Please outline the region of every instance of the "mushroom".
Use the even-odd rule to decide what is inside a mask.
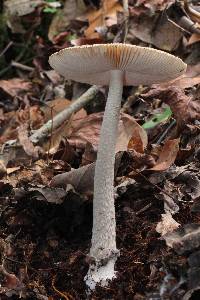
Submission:
[[[88,273],[85,278],[86,284],[91,290],[95,288],[96,284],[106,285],[108,281],[115,277],[114,267],[119,253],[116,246],[116,231],[115,210],[113,189],[114,177],[115,148],[118,131],[118,124],[122,97],[123,85],[148,85],[173,79],[184,73],[186,65],[181,59],[162,51],[149,48],[132,45],[115,43],[117,44],[104,44],[88,45],[66,48],[50,56],[49,63],[55,70],[66,78],[85,83],[100,85],[109,85],[109,92],[102,125],[95,169],[93,206],[93,220],[92,243],[90,251],[91,261]]]

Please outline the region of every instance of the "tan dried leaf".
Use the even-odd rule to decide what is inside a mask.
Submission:
[[[148,139],[146,131],[136,122],[134,118],[127,114],[123,113],[122,115],[121,113],[121,119],[119,123],[118,130],[118,137],[116,147],[116,153],[120,151],[126,151],[127,149],[132,150],[134,150],[140,153],[144,153],[144,149],[145,149],[148,143]]]
[[[36,159],[38,158],[39,147],[37,146],[35,147],[28,137],[28,134],[27,125],[25,124],[18,127],[18,138],[20,143],[24,150],[27,154],[27,155],[32,157]]]
[[[190,37],[187,44],[189,46],[200,41],[200,34],[194,33],[190,36]]]
[[[157,161],[154,167],[153,167],[148,170],[159,171],[163,171],[168,169],[174,162],[176,158],[179,148],[179,139],[175,139],[171,140],[167,140],[164,145]]]
[[[176,229],[180,226],[180,224],[174,220],[170,212],[161,215],[162,219],[157,225],[156,227],[156,231],[162,235],[160,236],[162,236],[170,232],[171,232]]]
[[[96,150],[99,140],[100,130],[103,118],[103,113],[94,113],[82,119],[78,120],[76,126],[72,130],[68,138],[69,143],[73,146],[78,148],[85,149],[87,143],[91,144]],[[147,135],[145,131],[134,119],[134,118],[127,114],[121,112],[120,119],[118,129],[118,137],[116,145],[116,153],[120,151],[127,151],[128,146],[130,139],[132,144],[132,149],[139,150],[143,151],[147,144]]]
[[[31,82],[23,80],[24,79],[14,78],[13,79],[7,80],[0,80],[0,89],[1,89],[9,95],[9,96],[14,97],[18,95],[19,95],[20,92],[25,92],[29,91],[32,87],[32,86]]]
[[[86,38],[100,38],[100,34],[96,32],[96,28],[101,27],[110,26],[116,24],[117,24],[117,12],[122,12],[123,10],[122,6],[121,5],[118,1],[119,0],[104,0],[103,3],[103,7],[98,10],[93,9],[91,10],[87,13],[87,17],[89,22],[89,27],[85,30],[85,34]]]
[[[195,85],[200,84],[200,63],[196,65],[188,65],[186,73],[174,80],[159,84],[155,84],[151,86],[154,88],[161,88],[165,89],[170,87],[173,86],[183,89],[192,87]]]
[[[52,132],[52,133],[42,146],[45,151],[50,151],[50,153],[55,153],[61,141],[64,136],[70,136],[73,127],[76,126],[77,122],[81,119],[85,118],[87,114],[86,115],[86,110],[82,109],[73,115],[65,122],[58,128]],[[66,109],[66,107],[71,105],[72,101],[66,99],[58,98],[57,99],[50,101],[47,102],[47,106],[44,107],[43,110],[45,117],[45,122],[46,122],[59,113],[65,109]]]
[[[56,98],[56,99],[49,101],[44,104],[47,104],[40,109],[43,111],[45,118],[45,123],[57,114],[63,110],[72,103],[70,100],[61,98]]]
[[[183,34],[180,28],[178,27],[172,22],[168,19],[166,15],[165,15],[157,21],[157,18],[145,16],[138,21],[132,22],[131,23],[130,33],[137,37],[139,39],[143,41],[154,45],[158,48],[163,50],[170,51],[175,50],[178,46]]]

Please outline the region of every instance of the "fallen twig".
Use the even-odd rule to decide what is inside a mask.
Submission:
[[[34,71],[34,68],[29,66],[27,66],[23,64],[19,63],[15,61],[12,61],[11,64],[12,67],[15,67],[20,69],[23,70],[31,72]]]
[[[129,13],[128,4],[128,0],[123,0],[123,4],[124,20],[124,37],[123,41],[124,43],[126,42],[126,38],[128,33],[128,25]]]
[[[98,91],[98,87],[97,86],[93,86],[90,88],[82,95],[68,107],[64,110],[58,114],[51,120],[50,120],[37,130],[30,136],[30,140],[35,144],[42,140],[49,135],[52,129],[54,130],[56,129],[74,113],[78,111],[96,95]]]
[[[13,43],[11,40],[8,44],[3,50],[0,54],[0,57],[2,57],[13,44]]]

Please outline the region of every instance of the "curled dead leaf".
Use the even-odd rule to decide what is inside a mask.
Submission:
[[[171,22],[168,18],[166,14],[163,14],[159,19],[157,15],[156,19],[155,16],[151,17],[145,16],[141,18],[138,20],[131,22],[130,29],[130,33],[132,34],[142,41],[149,43],[156,46],[157,48],[168,51],[172,51],[174,50],[179,46],[183,33],[180,27],[176,26],[175,23]]]
[[[164,145],[161,151],[158,159],[155,165],[151,168],[148,170],[159,171],[163,171],[168,169],[174,162],[176,158],[179,148],[179,139],[174,139],[172,140],[167,140]]]
[[[100,38],[100,34],[96,32],[96,28],[100,27],[111,26],[115,24],[117,24],[117,12],[123,11],[123,9],[120,3],[116,0],[105,0],[101,3],[103,3],[103,7],[96,11],[95,9],[90,10],[87,14],[87,16],[89,23],[89,27],[85,30],[85,34],[86,38]]]
[[[71,172],[64,173],[54,176],[50,184],[51,187],[60,187],[66,189],[67,185],[68,184],[72,185],[76,192],[87,195],[91,195],[93,192],[94,179],[95,163],[90,163],[92,164],[85,165],[76,169],[69,171]],[[121,153],[116,154],[115,165],[115,174],[116,174],[122,157]]]
[[[28,136],[27,124],[26,126],[26,124],[24,125],[19,126],[18,131],[18,138],[20,143],[24,150],[27,154],[35,159],[39,158],[38,157],[39,148],[38,146],[34,146],[32,142],[30,140]]]
[[[177,253],[182,254],[188,251],[190,251],[199,247],[200,245],[200,225],[198,224],[193,223],[191,224],[187,224],[177,229],[172,232],[168,233],[162,237],[165,239],[167,246],[168,246],[174,249]]]
[[[116,145],[116,153],[120,151],[126,151],[128,147],[129,149],[133,149],[139,152],[143,152],[147,144],[147,135],[145,131],[134,119],[134,118],[127,114],[121,112],[118,128],[118,137]],[[96,150],[99,140],[100,130],[103,118],[103,113],[95,113],[76,121],[77,122],[68,136],[68,140],[71,145],[77,148],[85,149],[87,143],[90,143]]]
[[[162,219],[157,225],[156,227],[156,231],[162,235],[160,236],[162,236],[170,232],[171,232],[176,229],[181,225],[173,219],[172,215],[169,212],[161,215]]]
[[[162,88],[166,89],[171,87],[172,86],[182,89],[193,87],[195,85],[200,84],[200,63],[196,65],[188,65],[187,69],[185,73],[179,77],[173,80],[166,82],[152,85],[153,88]]]
[[[130,5],[130,12],[132,16],[148,15],[154,15],[156,11],[162,11],[167,8],[171,4],[175,1],[173,0],[158,0],[154,1],[144,0],[136,0],[135,2],[134,0],[134,4]]]
[[[93,163],[73,170],[69,172],[57,175],[53,178],[50,184],[51,187],[62,187],[66,188],[67,184],[71,184],[77,192],[82,193],[91,193],[93,189],[93,185],[94,175],[95,164]]]
[[[161,87],[157,87],[142,95],[145,99],[151,99],[155,97],[159,98],[160,99],[170,106],[176,120],[177,120],[177,124],[179,129],[183,128],[185,125],[196,120],[200,120],[200,100],[193,101],[191,97],[187,95],[180,88],[173,86],[171,86],[166,89]]]
[[[11,97],[15,97],[17,95],[22,92],[26,92],[30,90],[32,86],[31,82],[27,81],[23,80],[25,79],[16,78],[12,78],[14,79],[6,80],[0,80],[0,91],[1,89]]]

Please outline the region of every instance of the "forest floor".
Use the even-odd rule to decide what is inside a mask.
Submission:
[[[117,1],[113,0],[68,0],[64,1],[34,0],[7,0],[0,3],[0,147],[0,288],[0,299],[81,300],[88,299],[181,300],[200,300],[200,98],[200,7],[198,1],[144,0]],[[121,251],[116,263],[116,278],[106,287],[97,287],[94,293],[87,297],[84,280],[89,264],[89,254],[92,226],[93,167],[96,156],[100,129],[108,91],[108,87],[99,87],[91,92],[90,85],[65,80],[49,67],[48,59],[51,54],[66,47],[113,42],[126,43],[160,49],[180,57],[188,66],[186,73],[174,81],[149,86],[124,87],[116,154],[115,179],[115,199],[117,230],[117,248]],[[71,105],[72,101],[89,92],[91,93],[87,104],[74,113],[57,128],[53,124],[45,137],[35,142],[30,137],[46,123]],[[55,180],[55,175],[60,175],[59,180]]]

